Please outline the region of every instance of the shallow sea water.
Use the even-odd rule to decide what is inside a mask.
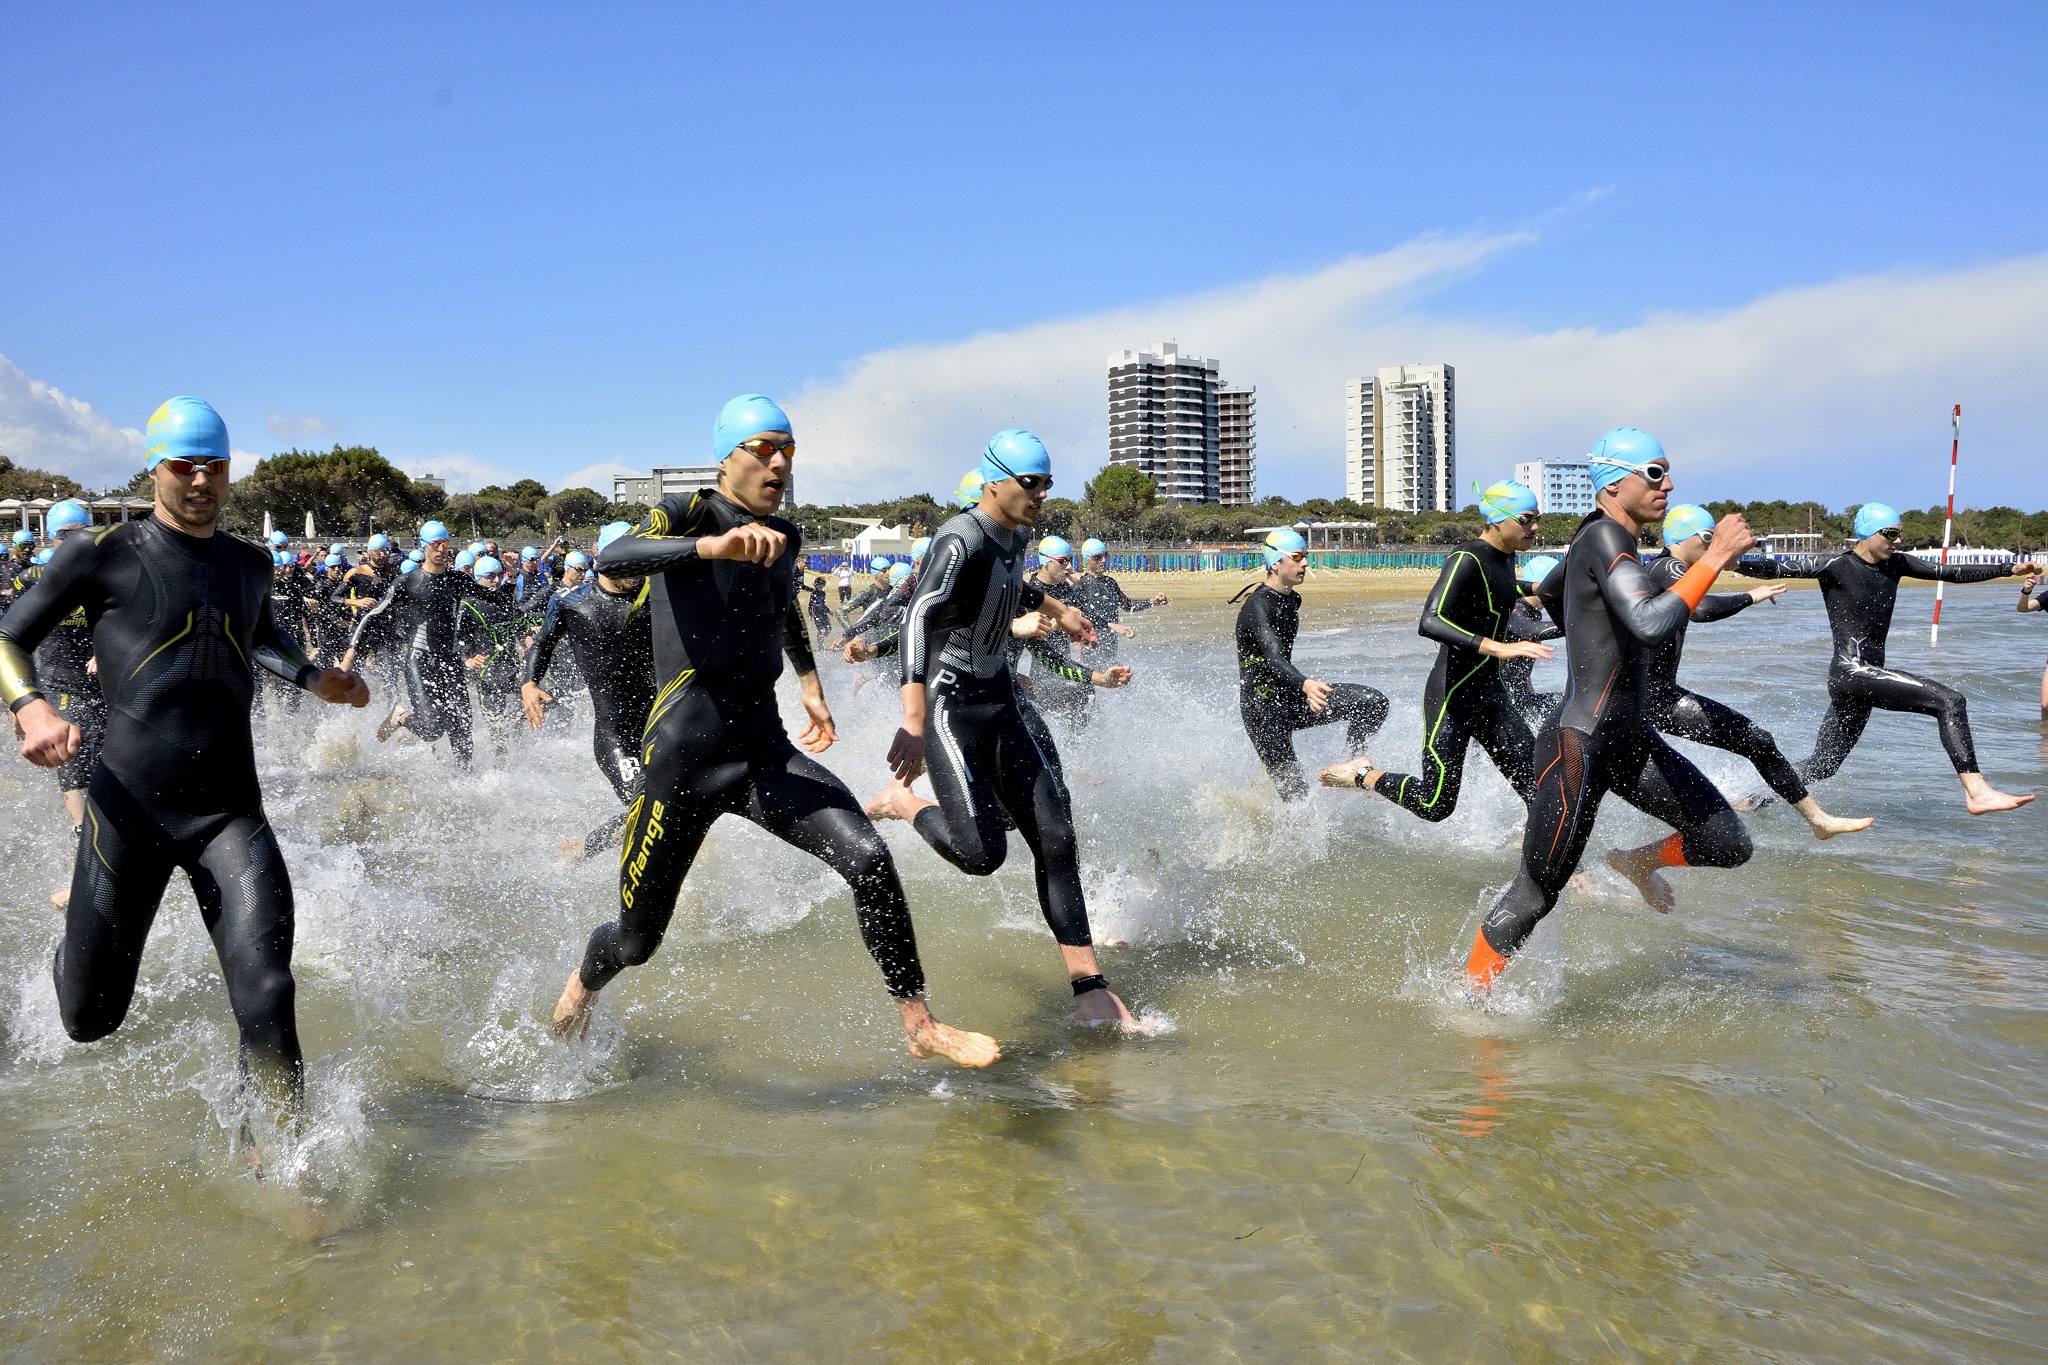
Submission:
[[[1822,802],[1877,828],[1820,846],[1779,806],[1748,816],[1758,853],[1742,870],[1677,872],[1680,911],[1660,918],[1603,868],[1565,898],[1491,1009],[1469,1008],[1454,985],[1479,910],[1514,872],[1519,805],[1475,748],[1463,808],[1439,827],[1343,791],[1279,811],[1236,721],[1228,609],[1178,604],[1137,620],[1133,687],[1101,697],[1085,736],[1063,735],[1093,912],[1113,983],[1165,1028],[1143,1041],[1076,1029],[1022,851],[992,880],[959,877],[900,825],[890,828],[941,1018],[997,1035],[1006,1057],[985,1073],[914,1060],[852,924],[850,895],[821,866],[732,820],[715,830],[661,954],[610,989],[587,1042],[555,1043],[544,1020],[590,926],[610,914],[612,861],[558,869],[554,845],[612,810],[580,723],[517,736],[466,775],[418,743],[371,741],[378,710],[260,717],[267,796],[297,884],[299,1004],[316,1122],[279,1180],[251,1181],[230,1154],[234,1037],[216,965],[182,883],[167,896],[130,1019],[110,1041],[79,1047],[58,1028],[47,966],[61,923],[45,897],[68,876],[70,838],[49,776],[0,761],[0,1151],[0,1351],[13,1358],[271,1357],[1074,1360],[1750,1358],[2041,1359],[2048,1297],[2048,985],[2043,809],[1970,819],[1927,719],[1880,716]],[[2000,586],[1954,593],[1940,652],[1901,628],[1892,656],[1966,690],[1987,775],[2011,789],[2041,784],[2048,750],[2036,702],[2048,631]],[[1686,681],[1757,716],[1803,757],[1822,709],[1827,630],[1814,592],[1692,631]],[[1314,674],[1381,685],[1397,703],[1374,753],[1412,766],[1428,650],[1407,603],[1319,597],[1313,584],[1297,656]],[[843,741],[825,759],[864,797],[878,788],[895,695],[827,668]],[[1645,842],[1663,829],[1610,799],[1592,849]],[[1763,790],[1739,759],[1689,749],[1731,794]],[[1340,756],[1329,729],[1301,739],[1311,765]],[[1908,594],[1900,618],[1924,623],[1927,594]]]

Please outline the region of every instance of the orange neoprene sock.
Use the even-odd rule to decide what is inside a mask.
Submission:
[[[1498,952],[1487,942],[1482,929],[1476,933],[1475,940],[1469,955],[1467,965],[1468,985],[1475,990],[1489,990],[1508,963],[1508,957]]]
[[[1660,860],[1663,867],[1689,867],[1684,855],[1682,834],[1675,832],[1665,838],[1659,845]]]

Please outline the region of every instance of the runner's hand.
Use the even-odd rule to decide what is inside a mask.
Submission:
[[[347,704],[359,709],[367,706],[370,699],[370,690],[366,681],[357,674],[343,669],[327,668],[310,678],[307,690],[322,700],[334,704]]]
[[[837,740],[836,729],[832,715],[821,691],[814,694],[807,689],[801,697],[809,722],[797,737],[797,742],[809,752],[818,753],[830,747]]]
[[[785,534],[759,523],[747,523],[720,534],[698,538],[696,555],[700,558],[771,564],[781,556],[787,541]]]
[[[898,728],[887,755],[887,762],[894,776],[908,784],[924,772],[926,743],[924,736],[911,734],[907,729]]]
[[[1330,685],[1318,679],[1308,679],[1303,683],[1302,688],[1312,713],[1320,714],[1327,706],[1332,690]]]
[[[528,682],[521,685],[522,710],[530,727],[536,730],[542,729],[545,715],[544,706],[556,700],[537,683]]]
[[[20,707],[13,715],[16,732],[22,739],[20,755],[38,767],[59,768],[76,755],[83,740],[78,727],[64,720],[46,700],[36,699]]]

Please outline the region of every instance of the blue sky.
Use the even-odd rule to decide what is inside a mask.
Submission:
[[[223,410],[242,450],[357,440],[461,482],[701,457],[716,406],[749,388],[789,397],[805,423],[798,492],[852,497],[948,486],[982,432],[1013,423],[1047,428],[1075,486],[1102,461],[1101,352],[1170,335],[1261,390],[1261,491],[1308,496],[1340,491],[1341,374],[1425,358],[1459,365],[1464,473],[1490,479],[1515,458],[1576,453],[1608,424],[1657,421],[1679,462],[1700,451],[1692,494],[1925,502],[1949,402],[1965,403],[1977,503],[2044,504],[2037,460],[2048,331],[2017,306],[1987,330],[1978,312],[2048,291],[2042,7],[1912,8],[1559,7],[1438,12],[1376,7],[924,7],[638,8],[10,6],[0,47],[0,349],[21,381],[56,389],[112,428],[133,428],[169,393],[201,393]],[[1271,308],[1310,311],[1332,270],[1391,261],[1319,328],[1244,303],[1278,281]],[[0,405],[19,462],[50,418],[18,393]],[[1820,355],[1834,376],[1779,393],[1771,378]],[[1630,390],[1622,353],[1691,394]],[[50,430],[50,450],[90,463],[93,437]],[[1524,363],[1583,342],[1563,370]],[[1789,333],[1775,300],[1806,301]],[[1562,384],[1584,401],[1533,401]]]

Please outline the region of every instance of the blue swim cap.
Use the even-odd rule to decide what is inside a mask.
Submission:
[[[630,523],[623,521],[616,521],[607,524],[600,529],[596,542],[596,549],[600,554],[612,543],[621,537],[630,533],[634,529]]]
[[[470,568],[479,561],[479,556],[467,550],[456,553],[453,563],[457,569],[466,569]]]
[[[389,537],[381,532],[371,536],[366,544],[366,550],[389,551],[392,547]]]
[[[485,542],[478,540],[474,540],[465,547],[472,554],[483,554],[487,548]]]
[[[416,547],[406,555],[407,562],[416,563],[422,561],[425,553],[422,548]]]
[[[53,540],[62,537],[66,532],[91,525],[91,514],[83,502],[75,499],[65,499],[52,505],[45,515],[44,527],[46,535]]]
[[[521,557],[522,560],[533,560],[539,558],[539,551],[536,546],[528,545],[522,548]]]
[[[912,566],[908,563],[896,563],[888,570],[888,575],[891,586],[899,586],[910,578],[913,572]]]
[[[230,456],[228,433],[222,420],[209,404],[195,397],[179,396],[162,403],[147,421],[145,439],[145,470],[153,470],[163,459],[224,460]]]
[[[871,560],[870,571],[876,574],[882,574],[887,572],[895,563],[888,556],[877,556]]]
[[[418,538],[422,545],[438,542],[444,542],[450,539],[448,528],[440,521],[428,521],[419,527]]]
[[[1531,586],[1540,585],[1555,569],[1561,561],[1557,556],[1541,555],[1532,558],[1521,567],[1520,574],[1521,583]]]
[[[479,579],[488,576],[502,574],[504,570],[504,565],[494,557],[487,555],[478,558],[474,561],[473,570],[473,576]]]
[[[778,432],[793,435],[793,429],[785,412],[772,400],[761,394],[746,394],[728,401],[721,410],[714,425],[712,443],[714,460],[723,460],[743,441],[763,432]]]
[[[419,568],[419,563],[410,559],[408,559],[401,564],[399,572],[401,576],[413,572]]]
[[[289,543],[289,538],[282,530],[274,529],[266,535],[266,543],[274,548],[281,548]]]
[[[341,542],[333,542],[327,548],[328,554],[343,554],[346,550],[345,544]]]
[[[1893,507],[1880,502],[1870,502],[1859,508],[1854,521],[1854,530],[1858,539],[1863,539],[1889,528],[1902,526],[1902,517]]]
[[[1669,509],[1662,525],[1662,541],[1667,548],[1674,548],[1684,541],[1711,531],[1714,525],[1713,517],[1703,508],[1690,504],[1679,504]]]
[[[48,565],[54,557],[54,547],[49,547],[38,551],[32,558],[32,564],[38,566]]]
[[[956,487],[954,498],[956,506],[963,510],[970,509],[979,504],[985,480],[981,471],[977,468],[963,476]]]
[[[1084,540],[1081,549],[1081,556],[1085,560],[1106,556],[1107,552],[1106,544],[1102,540],[1090,537]]]
[[[1611,430],[1597,441],[1588,456],[1589,474],[1596,493],[1617,482],[1643,465],[1666,458],[1662,445],[1653,435],[1635,428],[1622,427]]]
[[[1065,559],[1071,561],[1073,554],[1072,545],[1062,537],[1048,535],[1041,539],[1035,548],[1040,559]]]
[[[18,546],[34,545],[36,538],[32,533],[25,529],[20,529],[13,533],[11,540],[12,544]]]
[[[1004,429],[991,438],[983,453],[979,471],[985,483],[997,482],[1020,475],[1051,475],[1050,456],[1042,442],[1031,432],[1021,429]]]
[[[920,561],[928,552],[933,539],[929,536],[924,536],[913,541],[910,553],[912,563]]]
[[[1303,537],[1291,528],[1278,528],[1269,532],[1264,539],[1264,558],[1266,567],[1270,569],[1282,559],[1294,553],[1306,551],[1307,545]]]
[[[343,562],[343,557],[337,554],[330,553],[323,561],[324,566],[328,568],[334,568],[342,566]]]
[[[1513,479],[1499,482],[1485,489],[1480,495],[1479,505],[1489,526],[1539,511],[1536,495],[1525,485]]]
[[[572,551],[565,558],[565,567],[581,569],[587,568],[590,562],[587,556],[579,551]]]

